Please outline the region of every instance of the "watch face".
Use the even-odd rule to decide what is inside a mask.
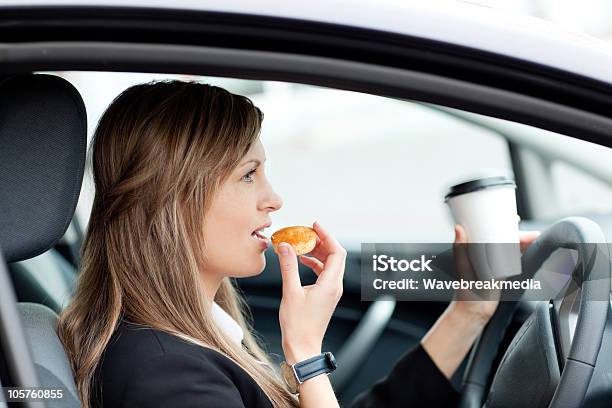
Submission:
[[[290,392],[296,395],[298,387],[298,384],[293,368],[284,361],[283,361],[280,366],[282,373],[282,375],[287,385]]]

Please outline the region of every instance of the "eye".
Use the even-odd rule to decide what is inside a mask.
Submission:
[[[252,177],[255,172],[256,172],[256,168],[249,171],[249,172],[242,177],[242,181],[249,182],[247,183],[251,183],[254,181]]]

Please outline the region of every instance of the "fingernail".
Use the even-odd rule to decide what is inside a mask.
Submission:
[[[278,245],[279,250],[279,253],[283,255],[285,255],[289,253],[289,251],[288,244],[284,242],[283,242]]]

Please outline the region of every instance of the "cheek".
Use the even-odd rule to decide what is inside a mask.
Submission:
[[[220,276],[243,277],[259,274],[265,268],[265,257],[249,234],[257,221],[256,213],[245,206],[247,202],[246,197],[239,198],[235,197],[230,201],[226,196],[224,201],[220,200],[211,207],[204,229],[207,258],[206,268],[208,273],[213,273]]]
[[[244,230],[248,228],[248,220],[246,216],[247,212],[241,206],[245,199],[237,192],[229,189],[223,189],[216,198],[206,216],[206,220],[204,228],[205,238],[211,249],[218,250],[225,247],[231,247],[233,243],[237,241],[237,238],[244,234]]]
[[[217,276],[226,277],[246,277],[256,275],[262,272],[266,264],[265,256],[263,252],[257,249],[256,245],[249,236],[239,236],[228,234],[226,230],[225,233],[218,235],[207,240],[207,251],[209,255],[205,273],[213,273]]]

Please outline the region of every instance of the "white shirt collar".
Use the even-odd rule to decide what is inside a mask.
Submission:
[[[214,320],[220,329],[234,341],[239,344],[241,344],[244,337],[243,331],[239,324],[224,310],[215,302],[212,303],[211,313]]]

